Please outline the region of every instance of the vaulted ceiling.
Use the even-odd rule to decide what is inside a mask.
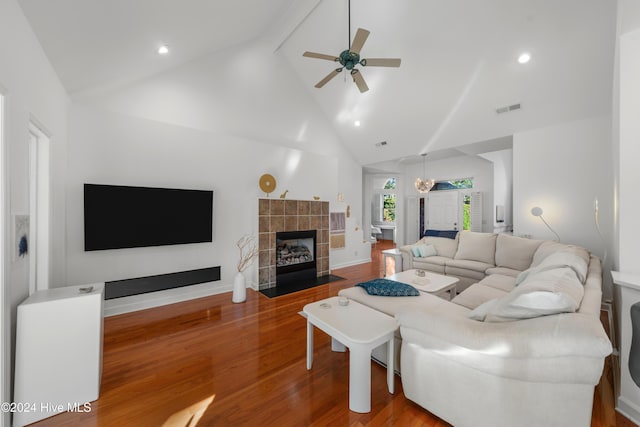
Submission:
[[[516,132],[609,113],[611,108],[616,2],[599,0],[352,0],[349,20],[348,0],[245,0],[229,1],[191,0],[20,0],[21,6],[67,91],[74,96],[143,79],[193,60],[264,37],[270,37],[274,55],[280,56],[300,79],[301,85],[324,113],[339,136],[360,163],[364,165],[473,144],[493,145]],[[360,68],[370,90],[361,94],[345,72],[317,90],[314,85],[337,66],[333,62],[302,57],[304,50],[336,55],[348,47],[349,27],[352,37],[359,26],[372,32],[361,51],[363,57],[401,57],[401,68]],[[169,56],[161,59],[153,49],[165,42],[172,48]],[[521,109],[497,115],[496,108],[520,103]],[[524,51],[531,53],[530,63],[520,65],[516,59]]]

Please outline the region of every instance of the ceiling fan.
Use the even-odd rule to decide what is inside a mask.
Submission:
[[[355,68],[358,64],[363,67],[368,66],[399,67],[401,62],[401,58],[360,58],[360,52],[371,31],[360,28],[358,28],[351,44],[349,48],[343,51],[337,56],[305,51],[302,56],[313,58],[322,59],[341,63],[341,67],[337,68],[332,71],[315,85],[316,88],[321,88],[328,82],[343,71],[345,68],[349,71],[354,81],[361,93],[368,91],[369,89],[359,69]],[[351,41],[350,32],[350,0],[349,3],[349,42]]]

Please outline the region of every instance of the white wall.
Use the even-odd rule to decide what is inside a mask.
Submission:
[[[637,166],[637,160],[640,155],[638,144],[640,129],[637,118],[640,111],[640,85],[637,78],[640,68],[640,3],[635,0],[618,0],[618,25],[614,73],[612,111],[613,121],[613,165],[616,179],[615,206],[615,240],[613,250],[612,270],[617,270],[631,277],[637,277],[640,272],[638,261],[640,254],[637,243],[640,236],[640,230],[637,225],[637,213],[640,206],[637,195],[637,187],[640,180],[640,170]],[[632,334],[631,319],[629,315],[629,307],[638,302],[638,293],[632,289],[615,286],[614,291],[614,311],[616,315],[616,344],[620,352],[621,361],[628,361]],[[616,379],[619,385],[616,395],[616,410],[637,423],[640,418],[640,391],[630,375],[628,364],[621,362],[619,375]],[[629,282],[638,284],[634,279]]]
[[[133,116],[185,127],[244,137],[253,140],[287,146],[309,152],[340,157],[347,161],[354,162],[353,157],[334,131],[330,123],[282,56],[272,52],[272,46],[258,40],[251,43],[222,50],[114,91],[90,96],[86,95],[77,102],[101,106],[107,109]]]
[[[494,204],[492,213],[494,230],[498,232],[511,230],[513,222],[513,149],[501,150],[487,153],[479,154],[479,156],[493,162],[493,181],[494,185],[493,192]],[[500,223],[496,222],[496,205],[504,205],[504,222]]]
[[[350,206],[351,216],[347,222],[346,249],[331,250],[330,261],[331,268],[367,261],[370,256],[367,243],[363,241],[361,223],[361,169],[333,131],[328,121],[302,88],[299,80],[266,45],[256,42],[200,59],[112,92],[83,96],[73,108],[70,129],[68,187],[68,281],[73,284],[143,276],[215,265],[222,265],[222,280],[211,287],[228,290],[232,282],[237,258],[235,243],[244,233],[257,233],[257,198],[263,196],[258,187],[258,179],[264,172],[276,176],[278,186],[272,198],[289,189],[287,198],[309,200],[316,195],[331,202],[331,211],[344,211]],[[84,253],[82,249],[82,186],[86,182],[190,188],[213,188],[215,192],[215,235],[213,243]],[[247,273],[249,283],[257,284],[257,273],[254,268]],[[337,200],[338,192],[344,195],[343,203]],[[155,298],[150,295],[139,298]]]
[[[542,207],[544,218],[559,235],[562,242],[583,246],[602,258],[612,239],[613,197],[613,174],[611,164],[611,118],[606,116],[572,122],[550,127],[517,133],[513,141],[513,153],[514,235],[528,235],[540,239],[555,239],[539,218],[531,216],[530,209],[535,206]],[[608,243],[603,243],[595,228],[594,203],[596,197],[599,201],[600,227]]]
[[[616,268],[626,273],[640,273],[638,242],[640,238],[640,227],[638,227],[638,212],[640,212],[640,200],[637,195],[640,182],[640,169],[637,164],[640,157],[640,124],[638,117],[640,110],[640,82],[637,77],[640,70],[640,30],[624,34],[620,39],[620,117],[619,164],[619,192],[617,202],[618,213],[619,253]]]
[[[11,382],[10,360],[13,346],[8,336],[15,332],[15,312],[17,305],[28,296],[28,259],[13,259],[13,215],[28,213],[28,124],[30,119],[35,119],[51,133],[51,175],[52,207],[51,218],[52,230],[53,282],[64,283],[65,228],[64,177],[66,153],[68,98],[22,13],[16,0],[2,0],[0,4],[0,89],[6,97],[5,148],[2,170],[6,193],[4,202],[6,221],[2,226],[2,243],[5,247],[5,276],[1,278],[2,305],[2,385],[0,401],[5,402],[11,401],[8,393]],[[8,425],[9,414],[2,412],[2,425]]]
[[[276,197],[288,188],[288,199],[310,200],[316,195],[331,202],[332,210],[347,209],[337,205],[336,196],[339,191],[339,161],[335,158],[232,136],[160,123],[109,112],[92,107],[73,106],[71,116],[72,125],[69,140],[67,202],[68,206],[68,284],[80,284],[145,276],[218,265],[222,266],[221,281],[211,285],[227,290],[233,280],[238,253],[235,243],[243,234],[257,234],[257,199],[264,196],[257,185],[262,173],[270,173],[277,178],[277,189],[270,197]],[[83,251],[83,209],[82,188],[83,183],[97,183],[214,190],[214,243],[209,243],[87,252]],[[247,278],[254,286],[258,282],[255,264],[247,273]]]

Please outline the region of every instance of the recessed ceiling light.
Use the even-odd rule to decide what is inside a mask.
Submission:
[[[361,123],[359,120],[356,120],[354,123],[355,126],[358,127],[362,124]]]
[[[521,64],[524,64],[529,62],[531,58],[531,56],[530,54],[525,52],[526,53],[522,53],[518,58],[518,62]]]
[[[169,53],[169,49],[167,45],[162,45],[158,48],[157,53],[161,55],[165,55]]]

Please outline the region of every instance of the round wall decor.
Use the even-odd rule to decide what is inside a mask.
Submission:
[[[267,194],[267,195],[275,190],[276,186],[276,181],[274,177],[270,174],[263,174],[260,178],[259,183],[260,189]]]

